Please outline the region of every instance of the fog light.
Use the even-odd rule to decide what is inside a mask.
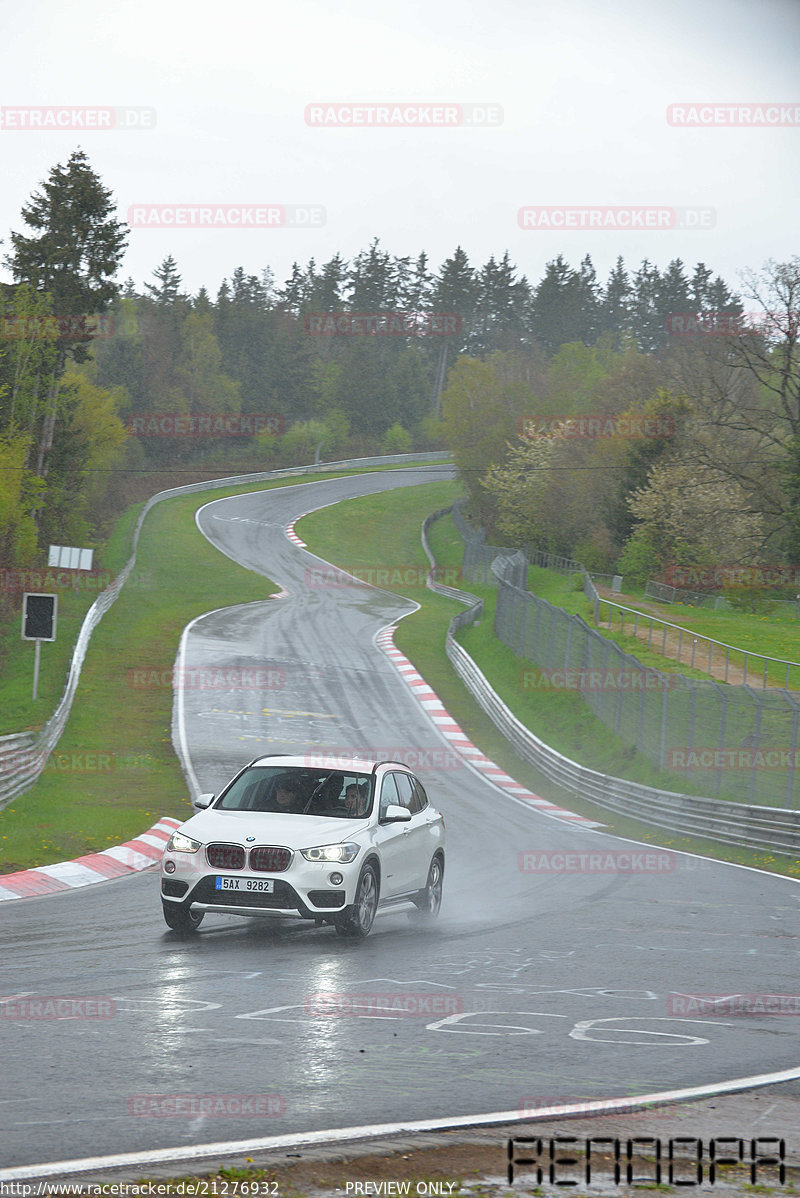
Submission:
[[[176,871],[176,866],[175,861],[169,860],[164,863],[164,872],[168,874],[172,874]]]
[[[340,886],[343,881],[343,874],[336,872],[329,875],[329,879],[330,883],[334,886]]]

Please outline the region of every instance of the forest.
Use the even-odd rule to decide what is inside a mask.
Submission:
[[[800,374],[798,343],[800,258],[749,273],[738,293],[702,262],[626,265],[621,255],[603,281],[587,255],[575,266],[559,254],[537,282],[520,274],[506,251],[474,265],[460,245],[437,267],[423,250],[396,258],[375,239],[352,258],[297,264],[282,284],[266,265],[255,275],[236,265],[215,292],[185,293],[177,258],[167,256],[143,284],[120,279],[129,229],[117,219],[115,201],[80,149],[56,165],[24,208],[4,263],[14,281],[0,286],[0,566],[22,569],[43,562],[49,543],[99,546],[123,508],[165,486],[244,471],[369,454],[450,448],[475,517],[495,540],[570,554],[596,570],[623,570],[629,578],[663,577],[676,566],[704,569],[731,563],[793,563],[800,558]]]

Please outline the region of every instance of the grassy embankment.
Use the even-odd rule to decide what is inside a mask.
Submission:
[[[625,606],[686,629],[700,637],[708,637],[741,650],[779,659],[800,662],[800,620],[796,615],[782,614],[778,607],[764,615],[732,610],[718,611],[685,604],[659,604],[638,592],[622,601]],[[531,567],[529,574],[529,587],[536,595],[581,617],[591,625],[593,618],[592,607],[575,580],[549,570]],[[654,628],[652,646],[628,633],[604,628],[602,634],[648,666],[664,669],[677,669],[677,663],[670,666],[658,649],[662,633]],[[692,678],[709,678],[706,670],[688,667],[689,645],[684,639],[680,672]],[[768,686],[781,687],[786,683],[786,668],[776,665],[768,668],[767,680]],[[760,687],[763,668],[752,661],[748,667],[748,680]],[[696,653],[696,666],[702,666],[708,659],[708,645]],[[790,673],[791,689],[800,689],[800,669]],[[741,654],[731,654],[731,666],[741,668],[744,660]],[[601,604],[600,621],[609,622],[609,608]],[[632,627],[633,619],[626,614],[625,627]]]
[[[559,788],[522,761],[457,679],[443,649],[448,622],[462,606],[426,590],[423,577],[426,560],[419,541],[420,524],[427,514],[451,501],[457,484],[439,483],[410,491],[353,500],[305,517],[297,529],[312,551],[344,568],[381,567],[391,570],[415,564],[421,568],[418,584],[392,587],[421,605],[421,610],[401,622],[394,640],[400,649],[412,660],[465,732],[491,758],[522,783],[544,797],[596,819],[620,835],[796,876],[800,875],[800,865],[788,859],[671,833],[609,812]],[[494,636],[492,628],[496,591],[491,587],[462,583],[463,588],[484,598],[485,610],[481,624],[464,630],[459,638],[513,713],[552,747],[596,770],[668,789],[675,788],[675,775],[657,770],[618,741],[595,717],[577,692],[529,690],[521,679],[526,665]],[[460,567],[463,543],[449,517],[434,523],[430,540],[438,564],[450,574]],[[661,668],[668,669],[670,664],[660,657]],[[554,581],[554,601],[559,585]]]
[[[238,567],[206,542],[194,523],[194,512],[210,500],[304,481],[302,476],[199,493],[162,502],[149,513],[140,536],[135,573],[93,633],[67,727],[44,772],[33,787],[0,811],[0,874],[75,857],[132,838],[164,814],[187,818],[190,813],[186,785],[171,743],[172,684],[170,676],[182,630],[191,619],[216,607],[265,599],[278,588],[271,580]],[[12,642],[2,673],[4,733],[39,726],[51,715],[63,690],[68,662],[82,617],[95,596],[80,592],[66,621],[59,616],[56,645],[43,645],[39,700],[31,702],[32,645]],[[101,565],[114,575],[127,561],[140,506],[125,513],[104,551]],[[146,686],[137,685],[142,669],[152,671]],[[314,481],[351,472],[341,472],[313,475]],[[63,595],[59,592],[59,608],[66,608]]]
[[[72,716],[51,767],[34,788],[0,813],[0,873],[74,856],[132,836],[161,814],[188,815],[185,785],[170,743],[172,692],[166,676],[164,686],[143,690],[129,684],[131,669],[170,670],[182,628],[197,614],[228,602],[234,586],[239,603],[263,598],[275,588],[271,582],[240,569],[212,549],[196,530],[192,513],[210,498],[254,489],[252,485],[168,501],[150,513],[140,542],[135,587],[127,588],[94,634]],[[775,869],[781,867],[765,856],[657,834],[636,823],[607,815],[550,785],[518,757],[460,685],[443,651],[447,622],[460,606],[426,590],[421,584],[402,588],[423,609],[401,624],[397,644],[417,664],[466,732],[492,757],[537,792],[598,818],[621,833]],[[419,542],[419,525],[426,514],[454,498],[455,484],[444,483],[349,502],[305,518],[302,529],[314,539],[313,550],[345,567],[426,564]],[[490,633],[495,590],[470,586],[486,598],[488,612],[481,626],[465,631],[465,643],[510,706],[549,743],[605,772],[631,773],[631,755],[593,717],[578,695],[526,694],[520,688],[520,661]],[[456,572],[461,560],[461,539],[448,519],[435,523],[432,538],[439,563]],[[113,572],[126,560],[137,511],[130,511],[119,524],[102,563]],[[17,700],[21,717],[14,729],[36,722],[25,678]],[[665,780],[643,763],[635,763],[642,780],[657,784]],[[356,523],[351,504],[365,505]],[[58,698],[64,678],[60,675],[53,694]],[[263,485],[294,485],[294,478]]]

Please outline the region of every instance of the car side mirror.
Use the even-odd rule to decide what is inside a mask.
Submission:
[[[380,824],[385,824],[399,822],[411,822],[411,813],[408,809],[396,804],[389,804],[380,820]]]
[[[208,808],[214,800],[215,796],[213,793],[205,793],[197,796],[192,800],[192,804],[196,809],[201,810]]]

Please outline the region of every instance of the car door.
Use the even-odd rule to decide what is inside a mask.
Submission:
[[[395,775],[395,781],[402,806],[407,807],[412,817],[410,823],[405,825],[405,850],[407,858],[404,875],[406,879],[405,886],[406,890],[420,890],[426,885],[433,849],[430,832],[430,811],[425,793],[412,776],[398,771]]]
[[[391,898],[408,890],[411,885],[407,830],[410,824],[404,823],[381,824],[381,821],[389,805],[403,806],[398,791],[395,776],[392,772],[386,772],[381,779],[378,800],[378,822],[375,837],[380,852],[382,865],[381,898]]]

